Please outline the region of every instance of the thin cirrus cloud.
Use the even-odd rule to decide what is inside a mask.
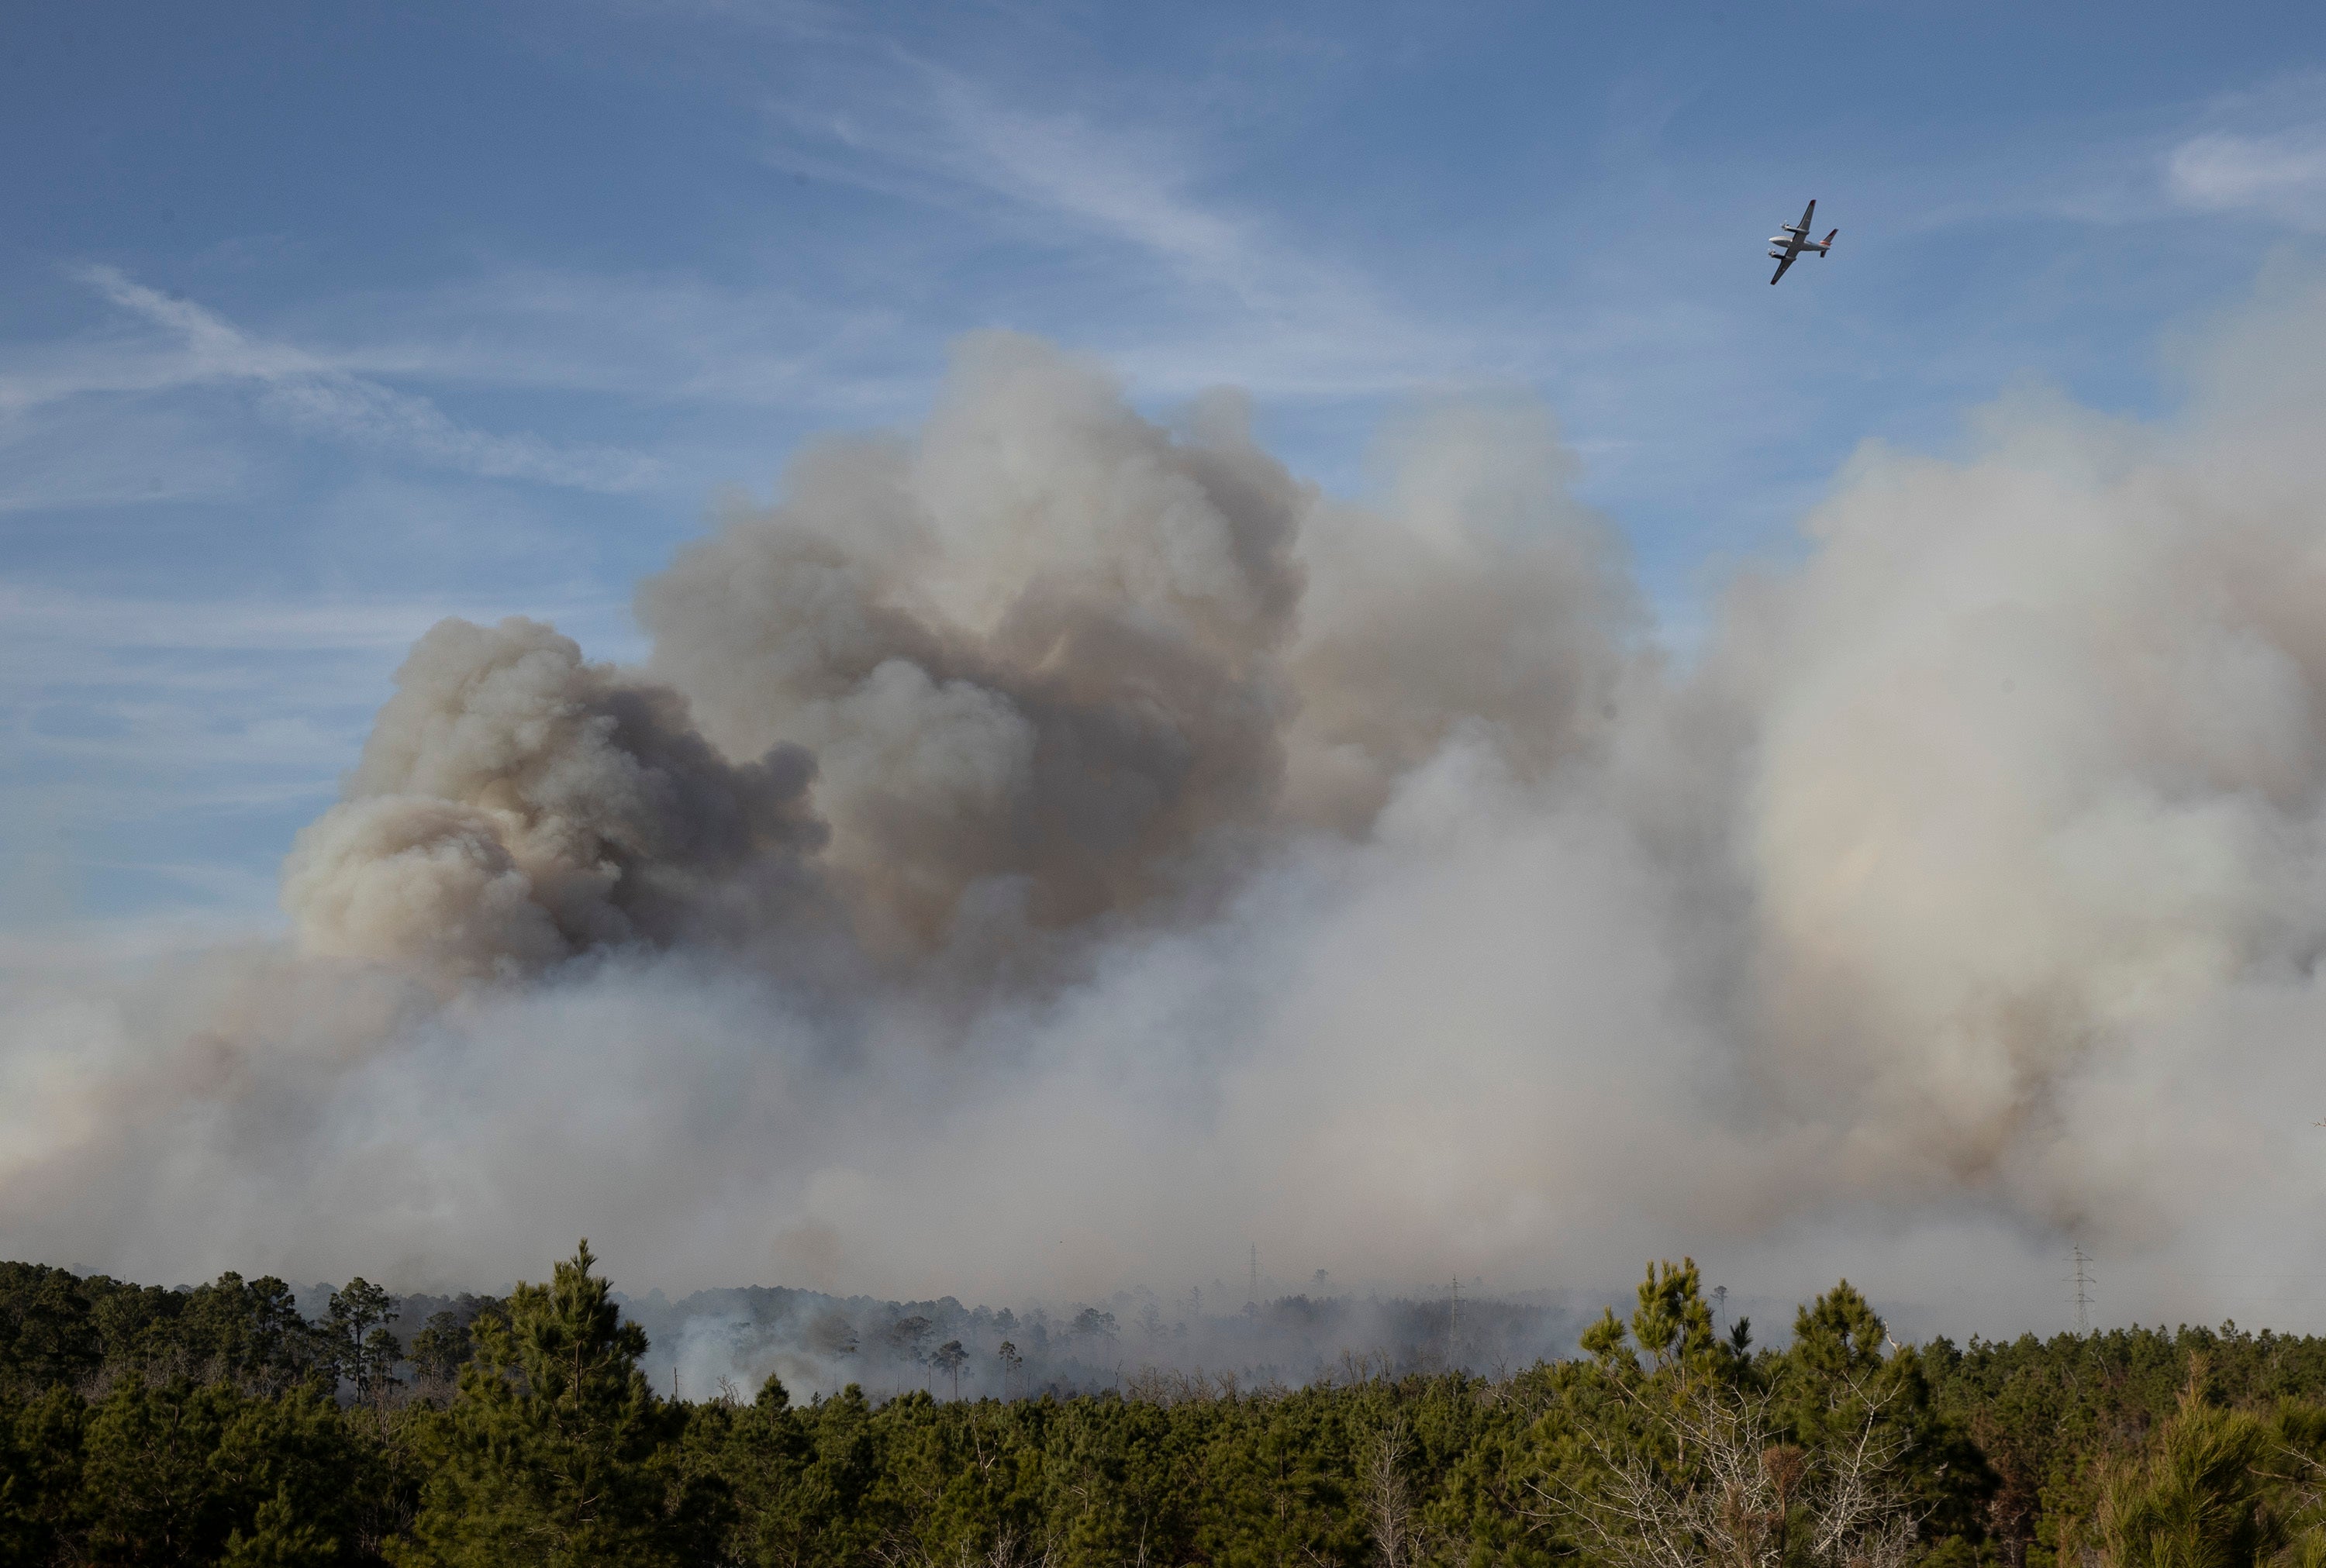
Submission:
[[[470,279],[439,283],[366,302],[380,332],[413,345],[399,358],[444,378],[522,390],[549,388],[648,403],[748,409],[801,409],[856,417],[894,417],[925,394],[922,359],[926,348],[888,301],[812,297],[782,274],[730,283],[679,268],[646,273],[586,272],[554,260],[522,262]]]
[[[384,672],[423,629],[448,612],[491,621],[516,607],[475,597],[245,598],[222,602],[84,592],[50,584],[0,579],[0,723],[14,738],[16,768],[38,768],[71,760],[124,767],[142,779],[186,778],[214,768],[232,773],[239,793],[262,778],[264,795],[287,781],[293,793],[309,795],[340,766],[378,698]],[[619,646],[619,607],[571,597],[547,610],[599,642]]]
[[[398,597],[247,596],[223,600],[82,590],[57,584],[0,576],[0,936],[71,917],[124,918],[155,910],[237,919],[265,916],[274,905],[274,846],[327,802],[405,646],[448,612],[490,621],[518,608],[553,615],[599,646],[622,651],[622,607],[582,598],[507,600],[409,592]]]
[[[1307,251],[1269,222],[1198,195],[1205,171],[1195,140],[1168,127],[1100,121],[1070,109],[1034,110],[1002,102],[995,88],[935,63],[889,56],[881,66],[850,72],[851,90],[841,104],[793,100],[773,109],[779,135],[767,154],[771,163],[907,203],[967,215],[1062,257],[1087,247],[1108,266],[1143,265],[1153,286],[1145,311],[1124,314],[1121,292],[1109,294],[1110,357],[1141,384],[1171,393],[1229,379],[1266,395],[1337,396],[1399,391],[1476,365],[1481,345],[1394,299],[1354,266]]]
[[[2303,70],[2213,100],[2199,120],[2164,151],[2160,175],[2165,195],[2176,209],[2256,218],[2303,232],[2326,232],[2326,121],[2317,111],[2326,74]]]
[[[94,410],[59,404],[0,418],[0,515],[222,498],[235,495],[248,486],[250,465],[246,452],[179,410],[160,406]]]
[[[2326,125],[2313,125],[2262,135],[2210,132],[2194,137],[2175,147],[2167,162],[2167,184],[2174,198],[2186,206],[2206,211],[2250,211],[2306,231],[2326,231]]]
[[[212,309],[142,284],[117,267],[99,264],[78,268],[71,275],[107,301],[163,331],[169,340],[81,353],[0,376],[0,409],[17,413],[88,394],[152,395],[194,386],[228,385],[250,388],[262,415],[293,430],[479,477],[524,480],[586,490],[624,492],[644,488],[658,476],[659,463],[651,457],[614,448],[558,444],[528,435],[480,431],[453,420],[432,401],[360,375],[326,356],[251,334]]]

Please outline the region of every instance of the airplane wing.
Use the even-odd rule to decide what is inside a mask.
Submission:
[[[1809,236],[1816,204],[1815,199],[1810,199],[1795,232],[1804,239]]]
[[[1783,256],[1770,282],[1772,286],[1783,276],[1799,255],[1799,250],[1789,248]]]

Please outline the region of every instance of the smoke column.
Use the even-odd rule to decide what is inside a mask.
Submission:
[[[1546,410],[1510,400],[1428,408],[1382,438],[1390,480],[1363,504],[1326,497],[1256,445],[1233,394],[1149,421],[1096,366],[1017,337],[972,339],[922,429],[827,441],[799,452],[772,507],[731,506],[637,597],[654,653],[644,669],[604,666],[544,624],[439,625],[414,647],[336,807],[302,833],[284,872],[287,943],[20,967],[0,996],[0,1250],[159,1279],[240,1270],[489,1287],[587,1235],[635,1289],[761,1283],[907,1297],[1015,1300],[1232,1278],[1244,1248],[1387,1289],[1482,1275],[1498,1288],[1620,1284],[1646,1256],[1694,1251],[1741,1290],[1797,1294],[1846,1271],[1934,1328],[2055,1328],[2068,1236],[2105,1257],[2115,1318],[2237,1315],[2312,1329],[2325,1015],[2315,976],[2326,937],[2326,292],[2281,278],[2189,355],[2183,411],[2135,425],[2030,393],[1978,411],[1960,456],[1861,449],[1806,520],[1802,559],[1740,580],[1692,660],[1662,650],[1610,526],[1569,494],[1575,466]]]

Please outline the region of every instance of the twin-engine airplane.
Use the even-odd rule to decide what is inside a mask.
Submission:
[[[1803,250],[1811,250],[1822,256],[1828,254],[1838,230],[1834,228],[1820,241],[1811,240],[1808,237],[1817,201],[1811,199],[1797,226],[1783,226],[1781,234],[1771,237],[1769,243],[1774,247],[1768,255],[1780,263],[1770,282],[1772,286],[1780,280]]]

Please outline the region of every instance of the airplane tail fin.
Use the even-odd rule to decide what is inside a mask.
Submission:
[[[1831,230],[1825,238],[1820,246],[1820,255],[1823,255],[1829,248],[1838,232],[1838,227]]]

